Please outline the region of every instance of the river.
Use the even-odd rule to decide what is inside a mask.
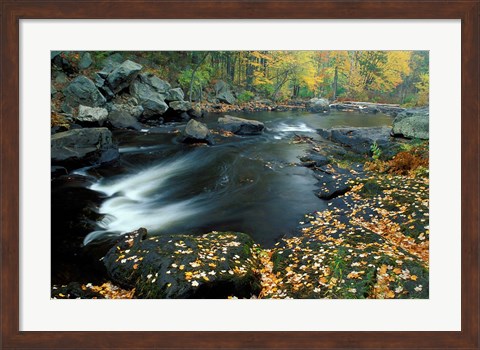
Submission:
[[[328,114],[316,114],[301,112],[259,112],[250,114],[230,113],[235,116],[262,121],[267,129],[262,135],[250,136],[217,137],[214,146],[192,146],[177,142],[177,130],[181,130],[185,124],[178,123],[140,131],[117,131],[113,133],[119,145],[121,156],[118,162],[93,169],[81,169],[76,173],[93,177],[89,188],[102,194],[104,199],[98,210],[104,217],[98,224],[96,229],[85,237],[84,244],[144,227],[152,234],[171,234],[176,233],[201,234],[213,231],[238,231],[250,234],[257,243],[269,248],[283,236],[295,235],[305,214],[324,209],[327,204],[315,196],[316,182],[311,169],[293,164],[299,163],[299,158],[307,153],[310,145],[292,143],[292,137],[296,134],[319,139],[315,129],[345,126],[368,127],[391,125],[393,118],[382,114],[370,115],[351,112],[332,112]],[[201,119],[212,131],[217,128],[218,114],[210,114]]]

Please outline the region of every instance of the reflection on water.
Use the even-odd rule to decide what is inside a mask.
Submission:
[[[291,165],[308,150],[308,145],[290,143],[291,136],[300,134],[317,138],[316,129],[340,126],[371,126],[390,125],[393,118],[383,115],[371,115],[337,112],[327,115],[288,112],[274,113],[265,112],[239,116],[259,120],[265,123],[267,130],[263,135],[244,137],[232,137],[213,146],[189,147],[176,142],[174,127],[147,133],[118,132],[121,156],[120,165],[114,168],[104,167],[98,171],[104,175],[92,185],[91,189],[105,194],[106,198],[99,209],[106,216],[98,225],[98,229],[85,238],[85,244],[106,235],[119,234],[145,227],[152,233],[181,233],[200,234],[215,230],[231,230],[249,233],[259,243],[270,246],[279,238],[295,231],[304,214],[325,208],[325,204],[313,194],[316,182],[310,169]],[[215,130],[218,115],[209,115],[202,121]]]

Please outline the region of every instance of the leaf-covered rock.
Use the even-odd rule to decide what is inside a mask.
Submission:
[[[129,288],[136,288],[136,297],[143,298],[224,298],[229,296],[248,297],[255,295],[259,292],[259,278],[257,274],[258,263],[252,251],[253,245],[252,239],[244,233],[224,232],[214,232],[200,236],[178,235],[147,236],[147,231],[142,228],[127,235],[107,253],[103,260],[110,277],[120,285]]]

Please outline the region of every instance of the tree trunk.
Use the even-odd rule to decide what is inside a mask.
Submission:
[[[338,66],[335,66],[335,70],[333,86],[333,100],[335,101],[337,96],[337,92],[338,78]]]
[[[197,64],[192,73],[189,90],[189,102],[192,102],[192,95],[193,85],[195,77],[195,75],[198,69],[204,61],[209,54],[207,51],[199,63]]]

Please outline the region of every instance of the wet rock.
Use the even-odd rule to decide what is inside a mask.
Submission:
[[[184,235],[165,235],[148,237],[146,229],[140,229],[127,235],[105,255],[103,261],[110,277],[121,286],[136,289],[136,296],[140,298],[225,298],[229,296],[248,297],[255,295],[259,292],[259,278],[256,273],[257,262],[252,252],[253,242],[250,237],[242,233],[224,232],[214,232],[197,237]]]
[[[124,110],[116,110],[109,113],[108,117],[108,121],[114,128],[125,129],[130,129],[139,130],[141,129],[141,125],[136,118],[126,111]]]
[[[300,158],[301,161],[303,166],[310,167],[320,167],[326,165],[330,162],[328,158],[326,156],[316,153],[311,153],[309,154]]]
[[[343,128],[319,129],[318,132],[321,136],[333,142],[340,144],[354,152],[360,154],[369,154],[371,146],[375,142],[382,148],[388,147],[391,142],[390,133],[390,127],[353,127],[351,128]]]
[[[68,168],[72,168],[95,164],[102,160],[102,162],[110,161],[118,157],[118,150],[112,141],[112,133],[106,128],[81,128],[57,133],[51,136],[51,154],[52,164],[57,165],[63,165]],[[104,154],[109,155],[106,159]]]
[[[218,119],[219,127],[224,130],[232,132],[239,135],[257,135],[262,133],[265,127],[263,123],[255,120],[250,120],[226,115]]]
[[[51,297],[55,299],[104,299],[103,295],[92,290],[88,288],[82,287],[82,284],[77,282],[72,282],[67,285],[56,285],[52,286]]]
[[[117,67],[107,76],[106,80],[108,84],[111,89],[115,94],[119,92],[128,87],[131,83],[136,77],[142,68],[142,66],[130,60],[127,60]]]
[[[192,118],[187,124],[181,137],[181,141],[185,143],[192,143],[203,142],[211,144],[212,140],[208,127],[203,123],[197,121]]]

